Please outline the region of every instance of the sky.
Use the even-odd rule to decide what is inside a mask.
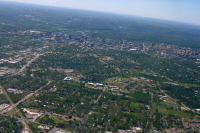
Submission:
[[[61,7],[66,7],[71,8],[82,9],[100,11],[107,12],[124,14],[140,16],[154,18],[163,19],[182,22],[190,23],[200,25],[200,0],[3,0],[6,1],[10,1],[28,3],[34,4],[47,5]]]

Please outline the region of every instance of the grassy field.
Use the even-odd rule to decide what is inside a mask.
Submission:
[[[191,119],[195,117],[193,116],[189,113],[183,112],[185,111],[180,111],[167,108],[168,107],[164,105],[160,105],[156,103],[154,103],[153,105],[153,109],[155,112],[158,108],[158,112],[164,114],[173,114],[173,115],[185,118],[190,118]]]
[[[13,109],[7,112],[6,111],[6,115],[11,115],[15,113],[16,111],[14,108]],[[17,115],[17,114],[16,113],[16,115]]]
[[[117,86],[122,89],[126,84],[127,86],[127,83],[132,79],[128,78],[118,77],[112,77],[114,78],[110,78],[104,81],[104,84],[112,85],[113,86]]]
[[[164,102],[168,104],[169,104],[173,105],[178,106],[177,102],[173,99],[171,98],[166,98]]]
[[[49,117],[53,119],[55,123],[62,123],[63,121],[61,117],[53,115],[52,115]]]
[[[131,102],[130,107],[133,108],[138,109],[139,107],[139,103],[137,103]]]
[[[191,87],[200,87],[200,85],[194,84],[185,84],[186,86]]]
[[[80,87],[81,87],[81,83],[74,82],[72,81],[64,81],[62,82],[67,82],[65,83],[71,86]]]

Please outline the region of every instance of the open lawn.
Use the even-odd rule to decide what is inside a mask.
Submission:
[[[185,84],[186,86],[191,87],[200,87],[200,85],[194,84]]]
[[[131,102],[130,107],[133,108],[138,109],[139,107],[139,103],[137,103]]]
[[[114,78],[110,78],[104,81],[104,84],[112,85],[113,86],[117,86],[122,89],[126,84],[127,86],[127,83],[132,79],[128,78],[118,77],[112,77]]]
[[[193,116],[189,113],[187,113],[183,111],[173,110],[174,109],[169,109],[164,105],[159,105],[155,103],[153,105],[153,109],[155,112],[157,108],[158,110],[158,112],[164,114],[173,114],[173,115],[185,118],[190,118],[191,119],[195,117]]]

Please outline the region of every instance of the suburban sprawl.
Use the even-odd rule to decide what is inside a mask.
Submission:
[[[181,30],[177,25],[185,27],[184,24],[175,24],[171,22],[168,27],[164,22],[158,22],[158,27],[153,24],[155,20],[145,22],[145,18],[129,18],[130,16],[123,17],[119,15],[98,13],[86,11],[83,12],[70,9],[53,9],[47,7],[28,5],[26,7],[16,4],[9,6],[7,2],[0,2],[3,6],[0,19],[0,132],[5,133],[80,133],[154,133],[198,133],[200,130],[200,49],[198,37],[200,34],[200,27],[189,27]],[[8,21],[11,14],[9,10],[14,12],[12,19]],[[160,36],[156,41],[154,35]],[[131,23],[135,24],[137,26],[131,26]],[[182,41],[176,41],[177,38]],[[187,41],[184,40],[188,37]]]

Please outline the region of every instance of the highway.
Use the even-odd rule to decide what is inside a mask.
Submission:
[[[6,97],[10,103],[10,106],[2,111],[1,110],[0,114],[3,114],[10,111],[14,109],[17,114],[19,115],[22,120],[21,122],[24,128],[22,132],[23,133],[28,133],[26,132],[32,133],[32,131],[28,125],[28,121],[26,119],[19,110],[18,108],[17,110],[17,105],[18,105],[24,101],[32,96],[40,90],[44,88],[46,86],[51,83],[51,81],[47,81],[49,82],[35,91],[29,94],[16,103],[14,104],[12,100],[10,98],[3,86],[0,85],[0,90],[1,88],[3,92]],[[30,66],[31,63],[38,59],[38,57],[42,55],[43,54],[39,55],[41,54],[38,54],[32,59],[17,72],[14,74],[19,74],[25,70],[26,68],[26,67]],[[10,75],[7,77],[0,78],[3,79],[7,78],[13,75]]]
[[[22,124],[24,126],[24,130],[29,131],[27,132],[32,133],[32,131],[28,125],[28,124],[25,117],[24,117],[20,111],[19,112],[16,106],[10,98],[3,86],[0,85],[0,87],[2,90],[4,94],[10,103],[12,105],[8,108],[13,109],[14,109],[20,117],[21,118],[23,119]],[[4,111],[3,109],[2,114]],[[6,109],[5,109],[6,111],[8,110]]]
[[[6,109],[2,111],[1,110],[1,114],[11,111],[11,110],[24,101],[32,96],[40,90],[42,89],[51,83],[51,81],[48,81],[48,83],[38,89],[31,93],[26,96],[20,100],[16,103],[14,105],[14,103]],[[6,97],[8,98],[9,96],[7,95]],[[5,92],[4,94],[6,95]],[[1,87],[2,89],[2,86]],[[4,89],[4,91],[5,91],[5,90]],[[7,92],[6,91],[6,93],[7,93]],[[9,99],[10,99],[11,98],[9,98]]]

